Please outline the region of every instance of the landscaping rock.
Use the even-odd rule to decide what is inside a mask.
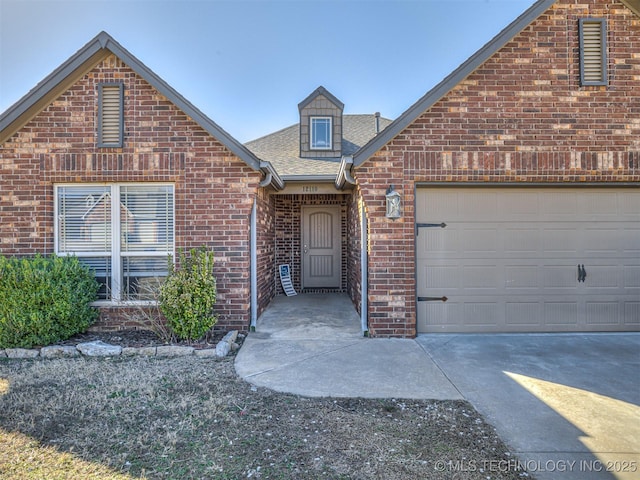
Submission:
[[[212,357],[217,355],[216,353],[216,349],[214,348],[211,348],[207,349],[200,349],[195,350],[194,354],[198,357]]]
[[[222,342],[226,342],[230,344],[234,343],[236,340],[238,336],[238,331],[234,330],[229,332],[225,335],[221,341]]]
[[[157,352],[157,347],[124,347],[122,350],[122,356],[132,356],[136,355],[149,356],[155,356]]]
[[[38,357],[40,351],[37,349],[12,348],[11,348],[4,349],[8,358],[19,358],[21,359]]]
[[[156,352],[156,356],[185,356],[192,355],[194,351],[194,347],[184,346],[180,346],[169,345],[165,346],[158,346]]]
[[[216,346],[216,355],[219,357],[224,357],[228,355],[232,351],[236,351],[239,347],[235,342],[238,336],[238,331],[234,330],[227,333],[223,338]]]
[[[40,356],[46,358],[54,358],[75,357],[81,354],[75,346],[68,346],[54,345],[52,346],[43,347],[40,351]]]
[[[122,346],[110,345],[98,340],[93,342],[81,343],[77,345],[77,348],[83,355],[93,357],[104,357],[119,356],[122,352]]]
[[[228,355],[231,350],[231,346],[228,342],[224,341],[220,341],[216,346],[215,350],[218,357],[224,357]]]
[[[0,358],[6,358],[7,356],[7,355],[4,349],[0,349]]]

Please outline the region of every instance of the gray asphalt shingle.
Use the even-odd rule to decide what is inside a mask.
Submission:
[[[299,176],[336,175],[340,164],[341,157],[312,159],[312,158],[300,158],[300,133],[299,124],[295,124],[281,130],[252,141],[246,143],[245,145],[251,152],[262,160],[271,162],[280,176]],[[376,135],[375,126],[375,116],[371,114],[344,114],[343,119],[343,132],[342,155],[352,155]],[[392,121],[380,116],[380,131],[387,127]]]

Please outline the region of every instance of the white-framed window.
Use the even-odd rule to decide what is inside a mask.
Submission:
[[[75,255],[92,269],[101,285],[99,300],[113,302],[149,300],[153,298],[152,290],[168,273],[168,256],[174,254],[174,186],[169,184],[73,184],[75,185],[55,185],[55,250],[58,255]]]
[[[328,150],[332,149],[332,117],[310,117],[310,148],[318,150]]]

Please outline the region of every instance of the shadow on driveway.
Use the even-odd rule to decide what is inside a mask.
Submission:
[[[497,430],[501,438],[519,455],[528,471],[540,479],[580,479],[603,478],[630,479],[640,478],[640,384],[638,377],[640,370],[640,334],[636,333],[608,334],[442,335],[421,335],[416,340],[461,393]]]

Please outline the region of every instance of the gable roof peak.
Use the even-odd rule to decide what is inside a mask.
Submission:
[[[480,49],[412,105],[386,128],[381,134],[373,138],[357,152],[353,156],[353,164],[356,168],[366,161],[420,116],[488,59],[492,56],[508,42],[559,0],[538,0]],[[637,0],[625,0],[629,2]]]
[[[312,101],[317,97],[321,95],[324,96],[341,110],[345,109],[344,108],[344,104],[332,94],[323,86],[320,86],[315,90],[302,101],[298,105],[299,112],[305,107]]]
[[[0,115],[0,143],[5,141],[72,84],[82,75],[110,54],[114,54],[130,68],[221,143],[253,170],[271,171],[272,167],[267,162],[263,162],[239,142],[187,100],[121,45],[105,31],[102,31],[13,105]],[[275,171],[271,173],[276,173],[274,177],[274,185],[281,188],[283,184]]]

